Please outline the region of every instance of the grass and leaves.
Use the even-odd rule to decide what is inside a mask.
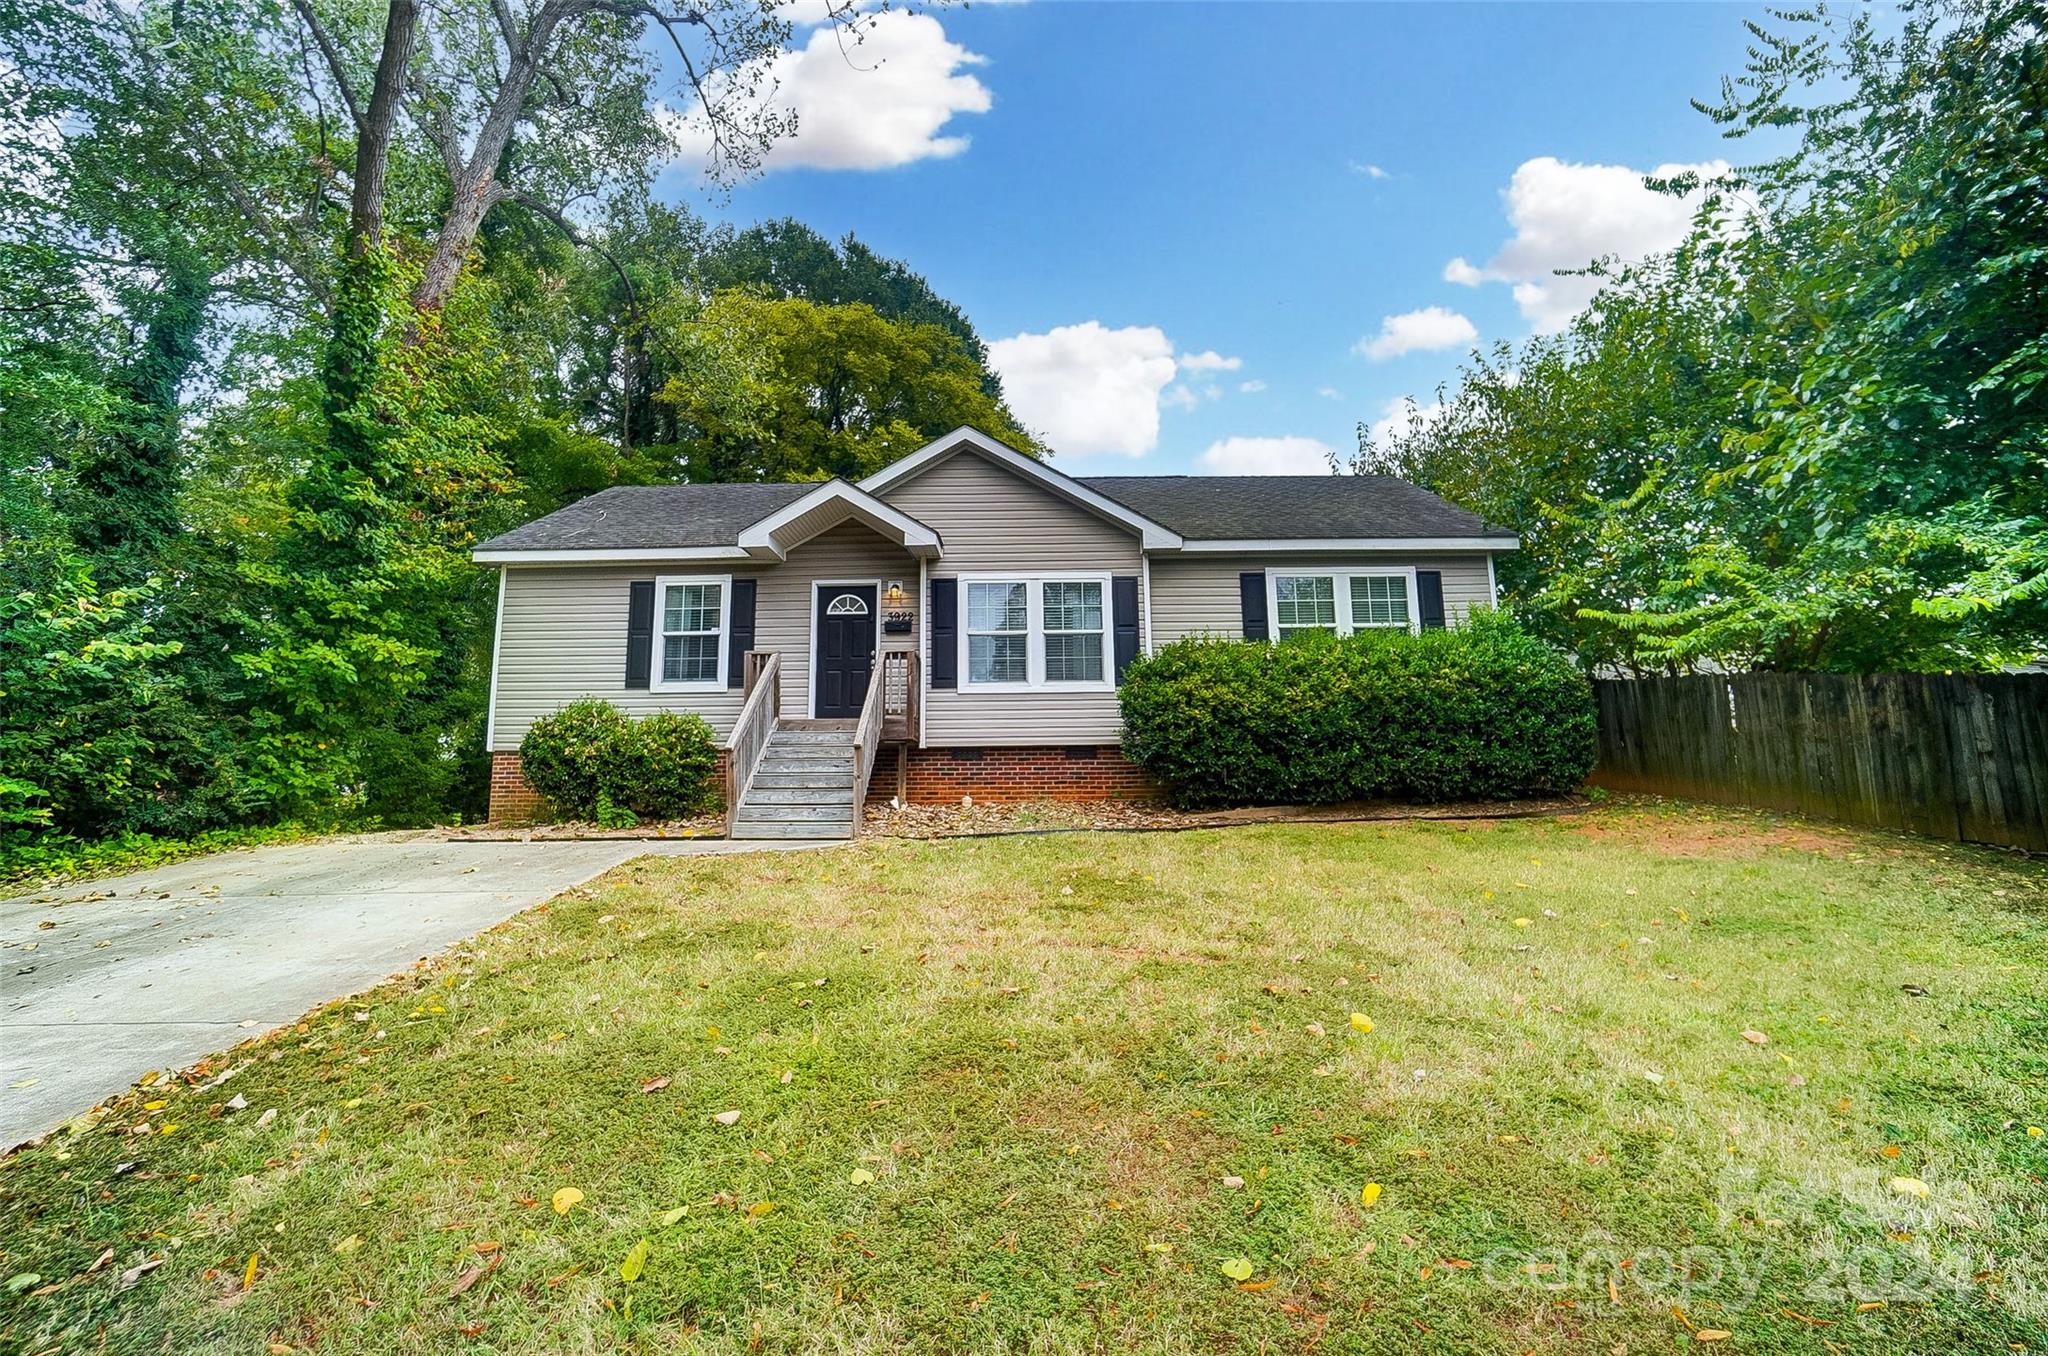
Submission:
[[[1329,826],[863,845],[831,852],[638,862],[515,919],[409,976],[237,1048],[204,1071],[151,1084],[0,1166],[0,1340],[10,1350],[442,1352],[1172,1350],[1777,1351],[2038,1350],[2044,1341],[2048,1093],[2048,872],[2007,858],[1716,812],[1627,805],[1550,821]]]
[[[105,839],[83,840],[62,836],[0,835],[0,889],[16,894],[51,885],[129,873],[211,853],[300,841],[315,836],[321,831],[296,823],[271,826],[222,828],[184,837],[171,837],[140,833],[124,833]]]

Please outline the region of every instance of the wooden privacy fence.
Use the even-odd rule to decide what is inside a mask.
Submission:
[[[1648,792],[1803,813],[1956,840],[2048,852],[2048,674],[1975,675],[1850,675],[1793,673],[1595,681],[1600,723],[1596,784],[1616,790]]]

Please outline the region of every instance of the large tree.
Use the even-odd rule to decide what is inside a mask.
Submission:
[[[1410,474],[1522,532],[1529,549],[1503,567],[1509,597],[1594,663],[1651,671],[1709,666],[1862,670],[1997,667],[2048,650],[2048,308],[2048,43],[2035,8],[1990,0],[1922,1],[1889,33],[1867,12],[1782,16],[1782,32],[1753,25],[1753,61],[1705,110],[1736,137],[1791,130],[1794,148],[1710,186],[1693,235],[1672,254],[1609,273],[1601,292],[1563,335],[1474,361],[1429,418],[1416,418],[1381,447],[1361,430],[1361,461]]]

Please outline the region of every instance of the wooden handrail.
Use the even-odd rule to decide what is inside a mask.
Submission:
[[[727,742],[726,795],[726,831],[730,835],[741,802],[748,789],[780,714],[780,655],[774,652],[750,651],[746,653],[743,671],[748,694]]]
[[[883,664],[872,674],[854,734],[852,781],[853,802],[852,807],[854,833],[858,836],[866,795],[881,741],[880,735],[885,703],[887,665],[886,656]]]

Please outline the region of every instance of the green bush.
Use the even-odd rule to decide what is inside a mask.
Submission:
[[[561,813],[576,819],[608,818],[620,823],[620,812],[655,819],[677,818],[718,808],[721,794],[713,779],[718,749],[707,722],[695,714],[657,713],[635,721],[601,699],[579,700],[533,722],[520,746],[521,769],[528,782]]]
[[[1120,690],[1125,753],[1158,780],[1178,806],[1201,807],[1265,803],[1330,803],[1356,799],[1441,800],[1502,798],[1571,792],[1589,775],[1595,756],[1596,714],[1589,682],[1565,655],[1531,636],[1504,615],[1487,611],[1455,630],[1361,633],[1349,638],[1305,634],[1278,644],[1217,640],[1183,640],[1132,666]]]
[[[674,819],[714,810],[722,803],[721,789],[714,780],[719,746],[708,724],[699,715],[659,712],[631,722],[631,732],[618,751],[606,789],[616,804],[643,818]]]

